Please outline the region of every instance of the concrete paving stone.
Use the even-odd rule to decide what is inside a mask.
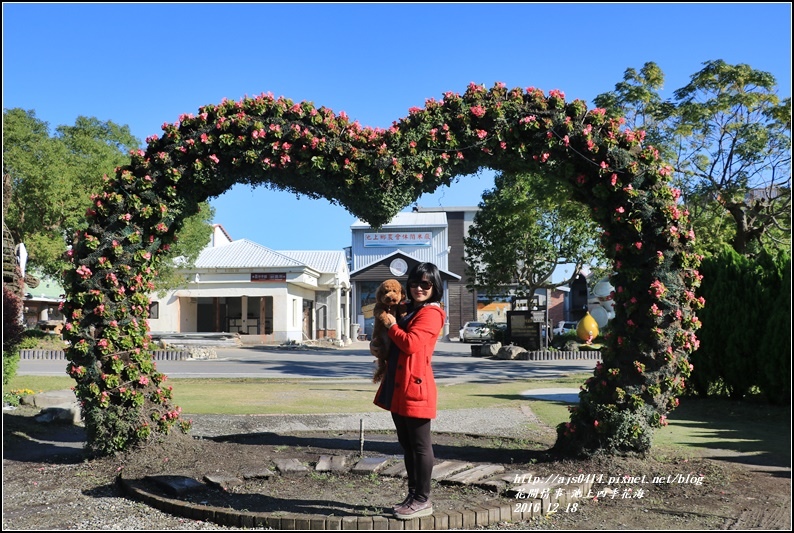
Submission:
[[[310,470],[296,459],[292,458],[286,459],[280,458],[278,459],[274,459],[274,463],[281,474],[287,476],[304,475],[308,473]]]
[[[438,480],[443,479],[462,470],[467,469],[472,467],[471,463],[458,461],[446,460],[434,465],[432,472],[431,479]]]
[[[347,457],[341,456],[321,455],[316,465],[315,470],[320,472],[335,471],[343,471],[346,467]]]
[[[227,490],[234,487],[240,486],[245,482],[237,477],[229,474],[218,473],[216,474],[208,474],[204,476],[204,481],[211,485]]]
[[[381,475],[392,477],[396,477],[407,478],[407,471],[405,465],[403,461],[399,461],[381,471]]]
[[[495,465],[487,464],[485,465],[480,465],[453,475],[440,481],[441,483],[448,484],[458,484],[469,485],[478,482],[483,479],[505,471],[503,465]]]
[[[384,468],[390,459],[387,457],[366,457],[361,459],[352,467],[351,472],[356,473],[361,473],[366,474],[376,472]]]
[[[493,478],[486,479],[480,482],[476,483],[476,486],[485,490],[499,494],[503,492],[507,487],[507,483],[501,479],[497,477]]]
[[[146,476],[145,479],[150,481],[166,491],[169,495],[176,496],[181,496],[188,493],[197,492],[202,490],[206,490],[207,486],[196,479],[185,476],[175,475],[156,475],[152,476]]]
[[[255,470],[247,471],[243,474],[243,478],[247,480],[252,479],[268,479],[274,477],[276,474],[271,470],[267,468],[263,468],[259,470]]]

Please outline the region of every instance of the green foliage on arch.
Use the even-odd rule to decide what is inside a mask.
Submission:
[[[147,295],[164,252],[174,241],[183,219],[194,212],[198,203],[241,183],[271,187],[332,201],[374,226],[381,226],[422,194],[486,167],[497,170],[544,172],[570,183],[573,199],[584,203],[603,230],[602,243],[613,264],[617,303],[612,335],[605,340],[604,360],[583,387],[580,404],[572,412],[570,422],[559,426],[557,448],[568,453],[648,451],[652,429],[663,424],[690,372],[688,356],[696,347],[697,310],[702,304],[693,294],[699,282],[698,259],[690,250],[694,239],[685,213],[677,206],[678,192],[669,185],[670,167],[662,163],[655,148],[643,145],[643,132],[621,130],[621,121],[608,118],[602,109],[588,110],[583,101],[566,102],[561,91],[510,89],[499,83],[490,89],[472,83],[462,95],[448,91],[440,100],[431,99],[386,129],[368,128],[327,108],[266,95],[201,107],[196,115],[182,115],[176,123],[163,125],[163,136],[147,138],[148,149],[133,152],[130,163],[108,178],[87,214],[89,228],[75,238],[71,267],[65,274],[69,373],[77,381],[76,392],[83,405],[90,448],[100,454],[128,448],[174,428],[189,429],[152,362],[149,350]]]

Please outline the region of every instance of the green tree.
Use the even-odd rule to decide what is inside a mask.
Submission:
[[[669,129],[665,123],[665,118],[670,116],[674,108],[673,104],[662,99],[659,91],[664,87],[664,73],[654,62],[648,62],[639,71],[629,67],[624,73],[624,79],[616,84],[615,91],[600,94],[594,98],[595,105],[609,111],[610,116],[623,121],[625,129],[636,132],[644,131],[644,142],[658,149],[662,160],[669,161],[675,160],[674,144]]]
[[[776,93],[776,81],[773,75],[743,64],[730,65],[721,60],[704,62],[704,68],[691,77],[690,83],[674,92],[674,99],[663,102],[658,93],[664,81],[663,73],[655,63],[647,63],[639,73],[629,68],[614,91],[597,96],[593,101],[599,106],[607,108],[612,116],[629,116],[633,129],[646,131],[648,142],[658,148],[664,159],[674,162],[674,181],[682,191],[682,203],[688,209],[702,252],[719,250],[725,242],[744,255],[755,255],[763,248],[790,250],[791,177],[790,166],[791,135],[790,130],[791,98],[781,99]]]
[[[12,177],[12,200],[8,208],[6,222],[15,242],[24,242],[28,250],[30,267],[37,267],[46,274],[57,276],[63,267],[61,258],[66,248],[66,240],[80,228],[89,200],[86,193],[84,198],[73,185],[75,179],[70,162],[70,156],[67,146],[58,139],[50,136],[48,124],[36,118],[34,111],[13,109],[4,111],[3,159],[4,171]]]
[[[759,371],[756,355],[758,344],[758,338],[762,335],[764,311],[762,273],[754,261],[729,248],[725,252],[714,258],[722,275],[716,280],[723,289],[730,287],[719,295],[713,293],[705,295],[707,303],[703,320],[710,325],[722,324],[720,336],[711,333],[708,326],[701,329],[702,335],[701,349],[711,350],[712,360],[720,358],[721,376],[730,396],[737,399],[744,397],[759,380]],[[758,335],[748,334],[757,331]]]
[[[86,229],[86,211],[94,205],[91,194],[101,190],[104,175],[112,175],[116,168],[129,162],[129,153],[140,148],[140,141],[132,135],[128,127],[90,117],[78,116],[73,126],[62,125],[55,128],[55,134],[51,136],[49,124],[36,117],[35,110],[4,109],[3,166],[12,179],[12,197],[5,220],[15,241],[25,243],[29,254],[29,266],[57,279],[67,264],[63,254],[72,243],[75,234]],[[209,240],[213,209],[204,201],[198,213],[185,220],[179,239],[172,248],[170,258],[181,257],[189,265]],[[158,288],[180,281],[173,275],[171,263],[166,260],[157,279]]]
[[[746,64],[728,65],[722,60],[707,62],[702,70],[693,76],[689,84],[674,92],[677,103],[672,129],[679,140],[677,169],[687,187],[684,192],[694,198],[713,198],[730,216],[734,223],[732,246],[739,254],[754,255],[766,246],[777,248],[784,244],[783,235],[790,237],[791,189],[791,136],[790,129],[791,99],[780,100],[776,93],[776,80],[771,74],[753,69]],[[694,220],[697,229],[697,215]]]
[[[760,362],[762,392],[770,402],[783,405],[791,401],[791,255],[782,253],[775,260],[775,268],[771,269],[764,285],[766,307],[763,313],[764,334],[757,351],[762,356]]]
[[[484,193],[464,244],[468,277],[472,280],[468,287],[491,296],[504,294],[508,288],[513,288],[519,296],[532,296],[538,288],[552,289],[570,283],[585,263],[600,262],[602,257],[597,238],[597,227],[589,215],[587,208],[577,202],[560,202],[560,198],[568,198],[570,194],[559,180],[549,180],[535,174],[502,173],[496,176],[494,188]],[[571,279],[552,282],[551,276],[557,266],[571,263],[576,264]]]
[[[700,266],[704,278],[699,291],[707,303],[700,315],[704,325],[699,333],[700,347],[691,355],[695,367],[692,377],[695,390],[701,395],[725,391],[733,398],[740,399],[757,387],[773,402],[779,402],[790,395],[790,326],[791,322],[790,289],[790,256],[783,252],[773,256],[765,251],[753,258],[744,256],[726,246],[721,252],[706,258]]]

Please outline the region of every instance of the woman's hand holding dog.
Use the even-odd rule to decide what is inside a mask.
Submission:
[[[392,326],[396,324],[397,321],[395,316],[387,312],[384,312],[381,317],[381,320],[384,326],[388,329]]]

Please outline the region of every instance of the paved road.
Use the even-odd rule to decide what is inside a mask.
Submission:
[[[369,353],[367,342],[355,342],[343,348],[300,348],[269,346],[253,346],[234,348],[216,347],[217,358],[179,361],[165,360],[157,361],[157,369],[170,377],[189,378],[216,378],[220,377],[349,379],[369,380],[374,369],[373,358]],[[573,373],[591,372],[595,365],[596,360],[518,361],[507,361],[476,357],[471,357],[471,346],[457,342],[439,341],[433,360],[435,376],[439,382],[507,381],[517,379],[557,377]],[[63,375],[67,364],[65,360],[21,360],[17,371],[17,375]]]

